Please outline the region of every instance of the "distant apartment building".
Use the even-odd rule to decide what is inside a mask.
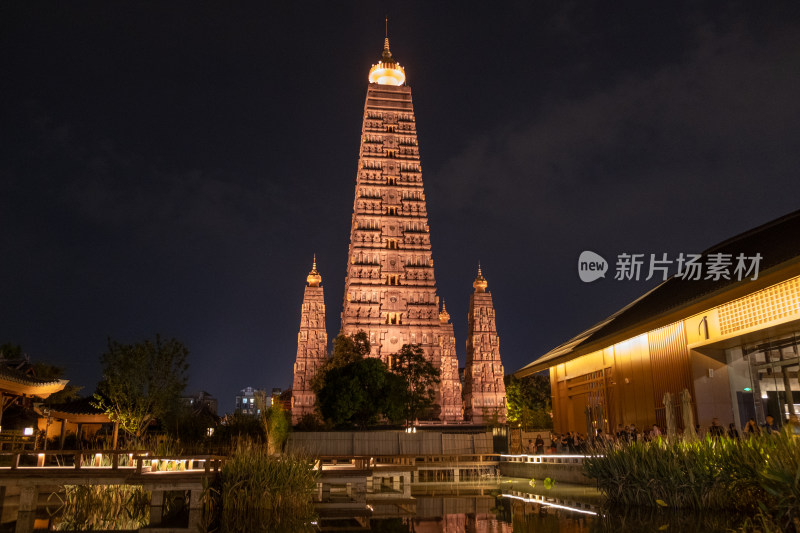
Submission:
[[[206,391],[201,390],[190,395],[185,396],[181,398],[183,402],[193,408],[193,410],[197,412],[203,409],[214,415],[218,415],[218,400]]]
[[[240,394],[236,396],[236,412],[242,412],[240,413],[255,415],[260,414],[260,410],[257,406],[256,397],[259,394],[266,394],[266,391],[262,389],[255,389],[252,387],[246,387],[240,391]]]

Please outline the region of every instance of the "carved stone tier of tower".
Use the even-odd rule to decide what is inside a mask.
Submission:
[[[463,418],[462,387],[459,377],[455,338],[452,324],[450,322],[450,316],[443,303],[442,310],[439,316],[441,329],[438,338],[440,353],[440,371],[441,371],[439,388],[435,402],[441,407],[440,420],[447,422],[461,422]]]
[[[496,414],[498,422],[505,423],[507,414],[505,398],[504,371],[499,352],[499,338],[496,331],[495,314],[491,294],[486,290],[487,282],[483,277],[479,265],[477,278],[473,284],[475,290],[470,299],[468,322],[467,357],[465,372],[465,392],[464,397],[465,419],[477,424],[483,424],[491,421]]]
[[[298,344],[292,390],[292,423],[296,425],[305,414],[315,414],[315,395],[311,388],[311,381],[316,375],[318,370],[325,362],[327,358],[327,334],[325,328],[325,309],[323,289],[321,285],[321,277],[316,267],[315,259],[312,268],[308,276],[301,311],[300,329],[298,335]]]
[[[368,334],[372,347],[371,355],[380,358],[388,364],[403,344],[419,344],[433,364],[440,366],[440,325],[431,246],[411,90],[405,83],[405,71],[392,57],[387,37],[380,62],[371,68],[364,111],[351,231],[341,331],[348,335],[362,330]]]

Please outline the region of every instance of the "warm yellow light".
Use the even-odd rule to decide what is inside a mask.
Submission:
[[[402,86],[406,79],[403,67],[396,63],[385,63],[381,62],[372,66],[369,73],[369,82],[384,85]]]

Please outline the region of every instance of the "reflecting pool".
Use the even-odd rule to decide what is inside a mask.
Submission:
[[[316,516],[290,526],[291,520],[281,525],[246,530],[293,533],[303,531],[362,531],[404,533],[596,533],[661,531],[686,533],[727,532],[740,526],[743,517],[722,513],[702,513],[674,512],[664,509],[609,509],[604,507],[601,495],[594,488],[578,485],[533,483],[525,479],[502,478],[476,482],[448,483],[414,483],[409,491],[380,490],[367,493],[366,503],[356,503],[334,493],[329,501],[334,504],[316,508]],[[119,490],[106,487],[95,487],[90,490],[82,488],[63,489],[40,496],[36,511],[18,514],[14,493],[3,494],[0,533],[19,531],[79,531],[83,530],[134,531],[153,525],[169,526],[171,531],[198,531],[197,525],[189,527],[185,498],[182,493],[168,494],[160,509],[153,511],[149,494],[136,487],[125,487]],[[232,530],[224,524],[220,524],[221,533]]]

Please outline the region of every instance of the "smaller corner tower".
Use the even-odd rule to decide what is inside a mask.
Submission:
[[[315,415],[315,395],[311,388],[311,382],[327,358],[327,334],[325,328],[325,309],[323,289],[321,285],[321,276],[317,270],[315,255],[312,268],[308,275],[301,310],[301,316],[292,391],[292,423],[297,424],[305,414]]]
[[[443,301],[442,310],[439,314],[440,324],[440,331],[438,335],[438,341],[441,356],[440,367],[440,380],[436,402],[441,407],[440,420],[447,423],[455,423],[463,421],[462,385],[459,378],[458,363],[453,325],[450,322],[450,316]]]
[[[486,289],[488,285],[479,265],[477,276],[473,284],[474,292],[470,298],[468,322],[467,356],[465,372],[465,384],[464,397],[465,419],[475,424],[485,424],[496,417],[497,422],[505,423],[507,414],[505,394],[504,371],[499,352],[499,337],[497,333],[493,303],[491,295]]]

